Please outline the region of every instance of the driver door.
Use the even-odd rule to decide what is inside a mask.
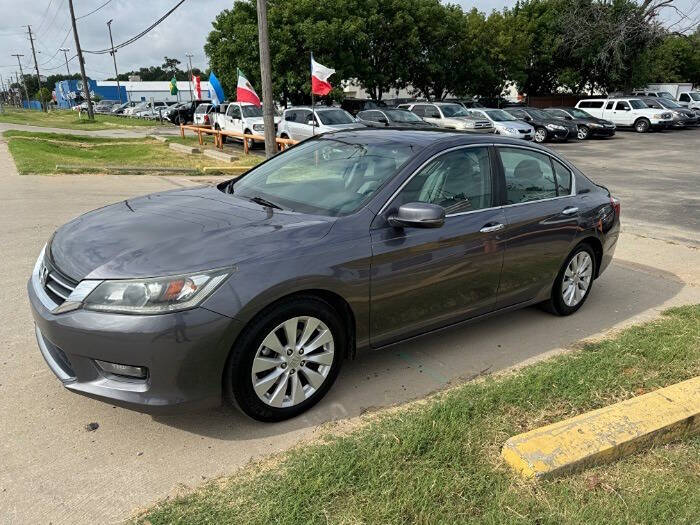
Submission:
[[[613,111],[614,123],[624,126],[631,126],[634,121],[634,117],[632,113],[631,108],[628,102],[624,101],[618,101],[615,106],[615,108]]]
[[[503,209],[494,206],[497,171],[492,168],[492,149],[488,146],[465,146],[438,154],[420,168],[400,191],[375,218],[370,231],[372,248],[370,307],[371,346],[380,346],[464,319],[494,310],[503,261],[504,247],[501,231],[506,224]],[[438,228],[392,227],[386,219],[396,213],[399,206],[411,202],[435,203],[446,209],[445,225]]]

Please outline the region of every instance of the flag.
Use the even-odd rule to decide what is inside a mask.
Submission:
[[[202,98],[201,91],[201,78],[200,76],[196,76],[192,75],[192,81],[194,85],[194,89],[196,96],[197,100]]]
[[[332,86],[327,80],[331,75],[335,73],[335,70],[322,65],[316,62],[311,53],[311,86],[312,94],[317,95],[327,95],[332,90]]]
[[[175,95],[178,93],[177,82],[175,77],[173,77],[170,82],[170,93],[171,95]]]
[[[248,102],[260,107],[261,105],[260,99],[254,89],[241,70],[238,69],[237,99],[238,102]]]
[[[210,96],[215,104],[220,104],[224,102],[225,98],[224,92],[222,87],[218,79],[212,70],[210,74],[209,79],[210,87],[211,85]],[[211,92],[213,89],[213,93]]]

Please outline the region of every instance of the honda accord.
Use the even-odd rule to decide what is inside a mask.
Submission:
[[[50,368],[69,390],[120,406],[151,412],[220,403],[223,398],[257,420],[276,421],[295,416],[318,402],[330,389],[345,359],[362,349],[376,349],[439,329],[538,303],[556,315],[571,315],[584,305],[595,280],[611,261],[620,229],[620,204],[607,189],[592,182],[571,163],[546,148],[501,136],[465,134],[453,131],[368,128],[342,131],[311,138],[264,162],[238,178],[217,185],[166,191],[120,202],[85,214],[58,228],[40,254],[28,284],[38,346]]]

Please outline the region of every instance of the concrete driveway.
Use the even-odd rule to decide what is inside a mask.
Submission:
[[[654,317],[666,306],[700,302],[700,268],[693,238],[681,241],[697,229],[698,185],[689,183],[697,175],[700,153],[689,146],[681,157],[667,162],[666,154],[646,155],[651,147],[672,149],[685,133],[642,136],[621,133],[618,140],[556,146],[579,166],[622,197],[625,229],[614,263],[597,282],[586,306],[573,317],[556,318],[533,307],[359,357],[345,365],[335,386],[325,400],[304,416],[279,424],[261,424],[225,409],[155,418],[71,394],[63,388],[44,363],[34,340],[25,284],[39,250],[56,227],[84,211],[129,197],[162,189],[195,184],[191,179],[141,176],[18,176],[4,143],[0,143],[0,237],[3,285],[0,289],[0,318],[5,323],[0,353],[0,521],[12,523],[110,523],[124,520],[140,507],[146,506],[182,488],[192,488],[210,478],[227,474],[257,457],[285,449],[314,436],[322,423],[354,417],[362,412],[418,398],[452,383],[526,362],[618,327]],[[673,213],[644,213],[644,208],[633,204],[637,195],[653,195],[656,184],[666,189],[658,198],[689,203],[690,218],[677,219]],[[644,176],[629,180],[637,154],[646,156]],[[631,158],[618,157],[619,167],[608,159],[632,148]],[[650,238],[647,231],[629,229],[637,222],[657,234]],[[673,234],[679,219],[685,221],[679,235]],[[663,208],[666,201],[652,200],[651,206]],[[86,424],[99,423],[98,430],[86,431]],[[639,154],[637,140],[649,141]]]

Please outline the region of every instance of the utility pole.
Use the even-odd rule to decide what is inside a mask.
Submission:
[[[20,58],[24,56],[25,55],[19,54],[14,54],[11,56],[13,56],[17,57],[20,73],[22,80],[22,84],[24,88],[26,98],[28,105],[28,110],[29,108],[29,97],[27,88],[24,76],[21,62]],[[20,106],[21,104],[21,94],[20,96]]]
[[[193,89],[192,78],[193,80],[192,73],[192,60],[193,54],[189,53],[186,53],[186,57],[188,57],[189,65],[189,80],[190,96],[191,102],[193,99]]]
[[[263,113],[266,157],[269,158],[273,156],[277,153],[277,146],[275,138],[274,115],[271,73],[271,62],[270,58],[268,30],[266,0],[257,0],[257,12],[259,39],[259,48],[261,73],[263,102]]]
[[[38,62],[36,58],[36,55],[33,38],[30,25],[27,25],[33,56],[35,64],[35,69],[36,69],[39,92],[42,90],[42,86],[39,69]],[[43,111],[46,111],[47,109],[44,104],[43,100],[39,100]]]
[[[63,51],[65,60],[67,71],[68,76],[70,77],[71,75],[70,71],[67,56],[67,52],[70,50],[67,48],[60,48],[59,51]]]
[[[121,95],[120,84],[118,76],[117,66],[116,62],[116,58],[113,41],[111,29],[111,23],[114,21],[111,18],[107,23],[110,38],[111,50],[110,54],[112,55],[113,59],[116,80],[117,82],[118,94],[120,103],[122,102]]]
[[[76,46],[76,50],[79,61],[80,68],[83,85],[85,99],[88,105],[88,117],[90,120],[94,120],[94,113],[89,88],[87,77],[85,73],[85,65],[78,34],[73,4],[73,0],[68,0],[74,38]]]

